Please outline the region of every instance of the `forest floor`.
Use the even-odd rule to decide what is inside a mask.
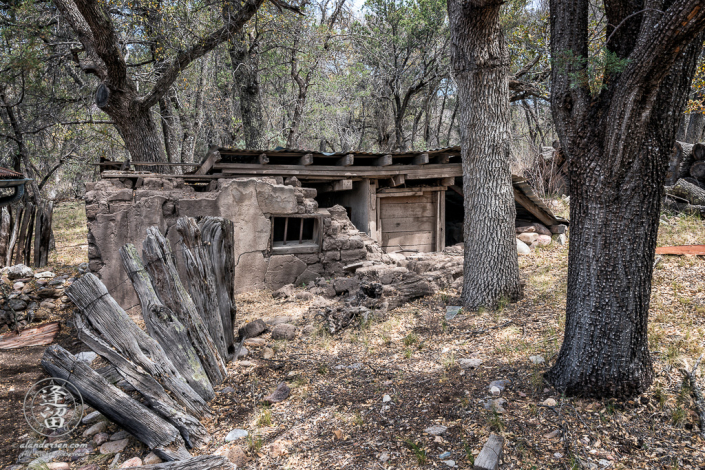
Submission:
[[[644,395],[628,400],[599,400],[562,397],[541,379],[559,352],[564,324],[568,247],[554,244],[520,258],[521,276],[526,282],[524,299],[499,310],[457,315],[452,321],[445,321],[446,306],[459,305],[458,291],[444,291],[388,312],[385,316],[332,336],[317,324],[309,311],[312,302],[274,300],[269,292],[255,292],[237,296],[237,326],[258,318],[291,317],[301,333],[291,341],[275,341],[263,336],[276,354],[270,361],[263,358],[263,348],[252,348],[246,359],[229,365],[230,375],[211,404],[217,418],[205,424],[214,437],[209,447],[197,453],[211,453],[224,445],[225,434],[236,427],[249,431],[248,438],[227,445],[239,445],[249,459],[244,468],[331,469],[372,469],[451,468],[444,461],[452,460],[457,468],[469,468],[491,432],[503,435],[506,441],[502,468],[541,469],[591,468],[636,469],[705,469],[705,441],[696,434],[699,427],[694,401],[682,375],[705,350],[705,258],[664,256],[654,272],[648,337],[655,370],[654,383]],[[51,262],[74,265],[85,260],[85,222],[82,204],[59,206],[55,215],[57,251]],[[0,352],[2,383],[13,383],[16,390],[11,394],[0,385],[0,408],[12,407],[21,421],[19,398],[32,383],[18,379],[20,374],[40,375],[39,353],[25,354],[24,366],[5,366],[10,356]],[[705,244],[705,222],[697,218],[663,215],[658,245]],[[13,435],[4,434],[0,467],[15,462],[28,429],[19,422],[12,426]],[[506,401],[501,412],[485,410],[489,382],[505,379],[512,382],[500,395]],[[292,388],[288,399],[272,406],[261,405],[263,398],[284,381]],[[133,456],[143,457],[150,451],[134,440],[119,462]],[[112,458],[92,454],[87,461],[72,463],[74,469],[93,462],[106,469]],[[81,350],[66,327],[59,340],[72,351]],[[460,359],[479,358],[483,363],[475,369],[461,369]],[[423,431],[434,424],[448,427],[440,437]],[[534,364],[528,357],[541,355],[546,363]],[[314,325],[312,334],[304,335],[303,326]]]

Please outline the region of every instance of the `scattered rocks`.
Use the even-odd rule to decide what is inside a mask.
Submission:
[[[146,465],[154,465],[162,462],[161,458],[160,458],[155,454],[151,451],[143,460],[143,464]]]
[[[8,279],[13,280],[25,278],[29,277],[31,278],[34,274],[33,270],[29,267],[22,264],[17,265],[13,266],[8,269],[7,274]]]
[[[251,338],[259,336],[269,329],[262,319],[258,319],[248,323],[242,327],[238,331],[239,337]]]
[[[275,326],[281,324],[288,323],[292,323],[294,319],[288,316],[277,316],[275,317],[270,319],[266,321],[266,324],[270,326]]]
[[[490,390],[494,387],[499,389],[501,391],[499,392],[504,391],[506,387],[507,387],[511,384],[511,380],[505,379],[501,379],[503,380],[498,380],[492,381],[489,385]]]
[[[294,325],[282,323],[275,326],[272,330],[271,336],[273,340],[291,340],[295,338],[296,334],[296,328]]]
[[[227,434],[225,438],[225,442],[230,442],[244,438],[248,436],[248,432],[246,430],[242,429],[233,429]]]
[[[465,359],[460,359],[458,362],[461,368],[464,369],[473,369],[479,367],[483,362],[483,360],[479,358],[463,358]]]
[[[26,285],[22,282],[17,282],[13,284],[13,289],[18,291],[23,289],[25,286]]]
[[[242,346],[238,352],[237,355],[236,359],[238,359],[238,360],[245,357],[249,354],[249,350],[246,347]]]
[[[549,398],[544,401],[541,404],[545,406],[549,406],[552,407],[557,405],[557,404],[556,400],[552,398]]]
[[[76,355],[77,360],[90,364],[95,360],[96,360],[98,356],[95,352],[89,351],[85,352],[81,352]]]
[[[96,445],[100,446],[106,442],[108,442],[109,438],[108,434],[103,432],[100,432],[93,437],[93,441]]]
[[[446,426],[440,425],[434,425],[424,429],[424,433],[425,432],[432,435],[441,435],[446,432],[448,428]]]
[[[56,275],[52,272],[48,271],[43,271],[45,272],[36,273],[34,274],[34,278],[39,279],[45,279],[54,278],[55,276]]]
[[[96,420],[102,416],[100,412],[96,411],[93,411],[81,419],[82,424],[88,424]]]
[[[507,401],[503,398],[499,398],[497,399],[489,399],[482,402],[483,406],[486,410],[490,410],[499,413],[503,413],[507,410],[503,407],[507,405]]]
[[[94,435],[98,433],[104,432],[107,428],[108,423],[106,422],[108,421],[101,421],[97,423],[96,423],[83,432],[83,437],[89,437]]]
[[[392,401],[391,400],[391,399],[390,395],[386,394],[383,396],[383,400],[382,400],[384,403]]]
[[[134,457],[124,462],[120,467],[121,468],[126,468],[137,467],[142,466],[143,462],[142,461],[139,457]]]
[[[550,232],[553,234],[566,234],[568,229],[567,225],[561,224],[557,224],[559,225],[552,225],[550,228]]]
[[[521,240],[517,238],[517,250],[519,255],[525,255],[530,254],[531,251],[529,246]]]
[[[390,459],[390,455],[386,452],[382,452],[380,456],[379,455],[379,460],[384,463],[385,462],[386,462]]]
[[[442,461],[446,466],[451,467],[456,467],[456,464],[454,460],[444,460]]]
[[[564,234],[559,234],[556,238],[556,242],[560,245],[565,245],[567,242],[567,236]]]
[[[214,451],[214,455],[222,456],[226,458],[238,468],[243,468],[249,459],[248,458],[243,449],[239,446],[231,446],[224,445]]]
[[[46,468],[50,470],[67,470],[71,469],[69,463],[65,462],[54,462],[46,464]]]
[[[491,386],[490,389],[490,393],[494,396],[498,396],[501,394],[501,390],[500,388],[495,386]]]
[[[536,365],[542,364],[545,363],[545,359],[540,355],[536,355],[534,356],[530,356],[529,358],[532,363]]]
[[[265,347],[263,351],[263,358],[267,360],[274,358],[275,352],[272,348],[266,347]]]
[[[451,452],[447,451],[439,455],[439,459],[446,459],[451,456]]]
[[[111,435],[109,440],[111,441],[115,441],[129,438],[130,434],[126,431],[125,430],[121,430],[116,432]]]
[[[244,341],[244,346],[250,347],[252,348],[257,347],[261,347],[266,345],[266,340],[263,338],[249,338]]]
[[[100,446],[100,454],[116,454],[123,451],[127,446],[130,440],[126,439],[111,441],[105,443]]]
[[[281,382],[277,387],[271,394],[264,398],[264,402],[271,404],[280,402],[285,400],[289,396],[290,392],[290,388],[285,382]]]
[[[535,233],[522,233],[516,236],[516,238],[521,241],[528,245],[532,244],[538,240],[539,234]]]

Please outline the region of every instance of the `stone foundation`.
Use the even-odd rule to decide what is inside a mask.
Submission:
[[[354,227],[341,206],[324,209],[318,209],[315,189],[280,184],[273,178],[220,179],[211,183],[206,191],[198,192],[178,178],[140,178],[135,182],[129,179],[117,180],[105,179],[93,184],[88,183],[85,197],[88,225],[89,267],[105,284],[115,299],[128,310],[138,305],[137,297],[124,271],[118,249],[127,243],[134,244],[140,253],[148,226],[157,226],[169,239],[180,271],[183,265],[180,238],[175,229],[176,220],[180,217],[221,216],[234,222],[234,258],[236,262],[234,277],[236,293],[260,289],[276,290],[287,284],[310,284],[320,277],[333,277],[342,273],[345,265],[364,260],[382,261],[387,256],[371,238]],[[272,248],[273,217],[303,217],[316,219],[316,247],[312,242],[298,248],[295,242],[288,246]]]

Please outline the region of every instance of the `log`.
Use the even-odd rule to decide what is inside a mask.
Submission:
[[[163,418],[178,429],[188,447],[202,447],[212,440],[210,435],[202,424],[195,418],[187,413],[181,406],[177,404],[157,381],[143,369],[126,358],[113,349],[92,330],[81,315],[77,314],[75,318],[75,324],[79,339],[90,348],[113,365],[118,374],[145,398],[147,405]]]
[[[234,271],[235,267],[234,250],[234,225],[232,221],[219,217],[204,217],[199,222],[203,242],[208,246],[213,265],[221,319],[227,352],[226,360],[233,360],[236,353],[234,327],[236,315],[236,306],[233,298],[234,292]]]
[[[693,367],[692,371],[683,371],[690,383],[692,394],[695,400],[696,409],[699,420],[700,436],[705,440],[705,396],[699,387],[697,382],[696,373],[704,355],[701,355]]]
[[[697,205],[692,205],[685,202],[681,202],[674,200],[670,197],[666,197],[663,204],[663,208],[670,210],[677,213],[683,213],[691,215],[699,215],[705,218],[705,206]]]
[[[232,470],[236,468],[228,459],[222,456],[210,455],[205,455],[191,458],[184,460],[169,462],[165,462],[158,464],[134,467],[132,469],[149,470]]]
[[[692,151],[693,157],[695,161],[701,161],[705,160],[705,143],[700,142],[693,145]]]
[[[690,176],[694,178],[700,182],[705,183],[705,161],[696,161],[691,167],[689,171]]]
[[[31,217],[30,215],[34,212],[34,206],[31,202],[27,202],[24,209],[19,232],[17,242],[15,249],[15,263],[24,263],[24,255],[23,257],[24,252],[26,237],[27,233],[29,229],[29,221]]]
[[[705,191],[697,186],[689,182],[682,179],[680,179],[672,186],[666,188],[666,194],[674,196],[683,199],[694,205],[705,205]]]
[[[174,260],[169,242],[159,231],[157,227],[149,227],[147,231],[147,237],[143,243],[142,257],[155,289],[162,303],[173,312],[182,324],[186,327],[189,339],[198,356],[211,384],[215,386],[221,384],[227,375],[226,365],[199,314],[194,303],[180,279]]]
[[[35,244],[35,267],[43,267],[47,265],[50,248],[52,233],[53,201],[47,201],[42,206],[42,210],[37,214],[38,223],[41,227],[41,231],[34,234],[39,245]]]
[[[23,248],[23,264],[31,267],[32,244],[34,229],[35,214],[37,214],[39,210],[39,207],[30,206],[29,213],[29,220],[27,232],[26,237]],[[35,258],[36,256],[36,250],[35,252]]]
[[[143,318],[149,335],[159,343],[169,358],[182,375],[191,388],[195,391],[207,402],[213,399],[215,395],[213,388],[202,365],[197,353],[189,341],[187,330],[174,313],[164,305],[158,297],[148,273],[147,273],[134,245],[128,243],[119,250],[124,267],[133,285],[140,301]]]
[[[480,453],[474,461],[474,470],[497,470],[499,467],[499,462],[502,455],[504,443],[504,438],[495,434],[491,434],[488,440],[483,447]]]
[[[0,214],[0,264],[4,264],[6,258],[7,250],[9,244],[11,233],[11,228],[12,222],[8,207],[2,207]]]
[[[184,263],[187,275],[187,283],[190,295],[222,358],[227,358],[229,352],[226,346],[225,334],[220,314],[219,298],[216,288],[214,261],[205,240],[202,240],[201,231],[193,217],[182,217],[177,220],[176,227],[177,232],[182,238]]]
[[[199,417],[208,415],[209,411],[206,403],[185,381],[157,341],[149,336],[134,323],[108,292],[103,283],[93,273],[88,273],[73,283],[66,291],[67,296],[83,313],[87,319],[90,327],[99,332],[104,340],[124,356],[140,366],[159,381],[163,387],[173,393],[174,399],[192,414]]]
[[[52,377],[60,378],[69,381],[80,393],[85,403],[94,408],[110,420],[117,424],[151,448],[181,444],[181,438],[178,430],[148,408],[105,380],[87,364],[79,360],[59,345],[51,345],[46,349],[41,362],[42,367]]]

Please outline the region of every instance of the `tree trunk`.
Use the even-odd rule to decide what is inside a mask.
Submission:
[[[152,111],[135,102],[123,103],[120,108],[112,106],[103,109],[112,119],[124,142],[132,161],[147,162],[167,162],[166,154],[159,133],[159,129],[152,115]],[[169,167],[159,166],[140,167],[145,171],[151,171],[159,173],[169,173]]]
[[[509,55],[500,26],[501,1],[481,2],[452,0],[447,4],[451,29],[451,61],[458,86],[460,105],[461,150],[463,171],[463,191],[465,195],[464,235],[465,239],[464,283],[462,297],[464,308],[476,311],[479,307],[495,308],[501,300],[517,301],[521,295],[514,222],[516,214],[510,167],[509,140]]]
[[[232,39],[229,51],[233,73],[233,90],[238,99],[244,134],[246,149],[263,149],[262,135],[263,123],[260,95],[258,52],[255,44],[252,51],[249,50],[245,34],[241,32],[238,36]]]
[[[587,57],[589,5],[587,0],[551,0],[551,55],[562,67],[553,67],[551,103],[555,124],[569,163],[571,236],[569,255],[565,335],[556,363],[545,375],[560,393],[596,397],[629,396],[643,392],[653,381],[653,373],[647,338],[648,312],[660,207],[668,160],[673,148],[678,120],[684,108],[696,62],[702,43],[703,15],[695,0],[676,1],[666,12],[638,11],[638,16],[616,9],[614,4],[606,3],[608,25],[625,24],[620,28],[608,27],[609,49],[626,63],[623,69],[605,71],[604,85],[598,93],[592,92],[587,81],[575,77],[585,77],[586,61],[570,59]]]

